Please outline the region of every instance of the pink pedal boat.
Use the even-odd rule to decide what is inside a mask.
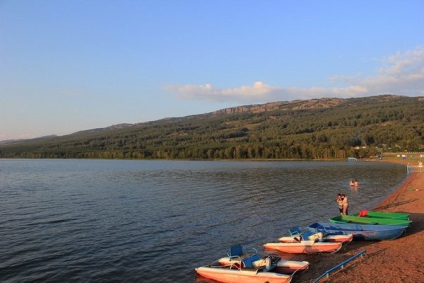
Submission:
[[[274,283],[287,283],[291,282],[293,275],[298,271],[302,271],[309,268],[309,262],[305,261],[298,261],[286,260],[274,255],[268,255],[262,258],[256,253],[256,249],[253,249],[245,251],[241,245],[231,246],[230,252],[226,256],[219,259],[213,263],[208,265],[196,268],[196,272],[202,277],[221,282],[237,283],[241,282],[254,283],[261,283],[265,282]]]
[[[262,258],[262,263],[258,259],[257,266],[270,266],[269,260],[274,267],[276,272],[287,274],[291,274],[299,271],[303,271],[308,269],[310,265],[308,261],[301,261],[287,260],[279,257],[275,255],[270,255]],[[241,260],[228,257],[224,257],[217,260],[222,266],[230,266],[236,264],[241,264]]]
[[[353,239],[353,234],[349,234],[343,235],[344,234],[336,235],[324,235],[323,233],[319,232],[309,236],[305,235],[300,234],[298,235],[282,236],[284,237],[279,238],[279,242],[288,243],[298,242],[304,240],[305,240],[305,236],[306,236],[307,240],[312,240],[322,242],[331,242],[348,243],[352,241]]]
[[[264,248],[267,250],[279,251],[284,253],[303,254],[326,253],[334,253],[341,249],[343,243],[337,242],[318,242],[311,240],[301,240],[300,242],[282,243],[268,243],[264,244]]]
[[[294,273],[290,274],[280,273],[275,270],[275,263],[262,259],[256,254],[255,255],[245,258],[240,261],[235,261],[230,265],[225,265],[221,264],[217,261],[209,265],[199,267],[195,269],[198,275],[210,279],[220,282],[233,283],[237,283],[241,282],[246,283],[261,283],[265,282],[272,283],[291,283]]]

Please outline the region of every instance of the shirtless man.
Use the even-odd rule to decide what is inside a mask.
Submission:
[[[345,194],[343,194],[341,195],[342,205],[342,215],[348,215],[348,208],[349,204],[348,203],[348,199]]]
[[[342,194],[338,193],[336,201],[338,204],[339,209],[340,213],[340,215],[343,215],[343,205]]]

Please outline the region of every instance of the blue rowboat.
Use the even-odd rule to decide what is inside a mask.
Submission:
[[[353,234],[354,240],[392,240],[397,238],[401,236],[405,231],[408,225],[381,225],[359,224],[341,224],[335,223],[315,222],[307,227],[312,231],[317,232],[321,232],[325,234]]]

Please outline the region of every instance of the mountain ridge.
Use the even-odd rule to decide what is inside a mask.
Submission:
[[[102,158],[157,159],[290,159],[339,159],[348,156],[362,157],[381,154],[382,151],[401,150],[422,150],[424,141],[424,97],[409,97],[390,94],[386,95],[357,98],[327,98],[274,102],[226,108],[207,113],[180,117],[169,117],[158,120],[133,124],[124,123],[107,127],[76,132],[69,135],[48,138],[39,140],[35,139],[0,145],[0,157],[51,158]]]

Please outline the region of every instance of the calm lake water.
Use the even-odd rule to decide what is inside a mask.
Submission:
[[[290,228],[328,219],[339,213],[335,198],[338,192],[346,193],[350,201],[350,213],[371,208],[396,188],[406,178],[406,168],[395,164],[360,162],[218,162],[196,161],[128,161],[106,160],[20,160],[0,159],[0,282],[196,282],[195,267],[209,263],[224,255],[232,244],[242,244],[256,247],[260,252],[265,242],[274,242]],[[348,183],[351,178],[359,178],[359,190],[352,190]]]

